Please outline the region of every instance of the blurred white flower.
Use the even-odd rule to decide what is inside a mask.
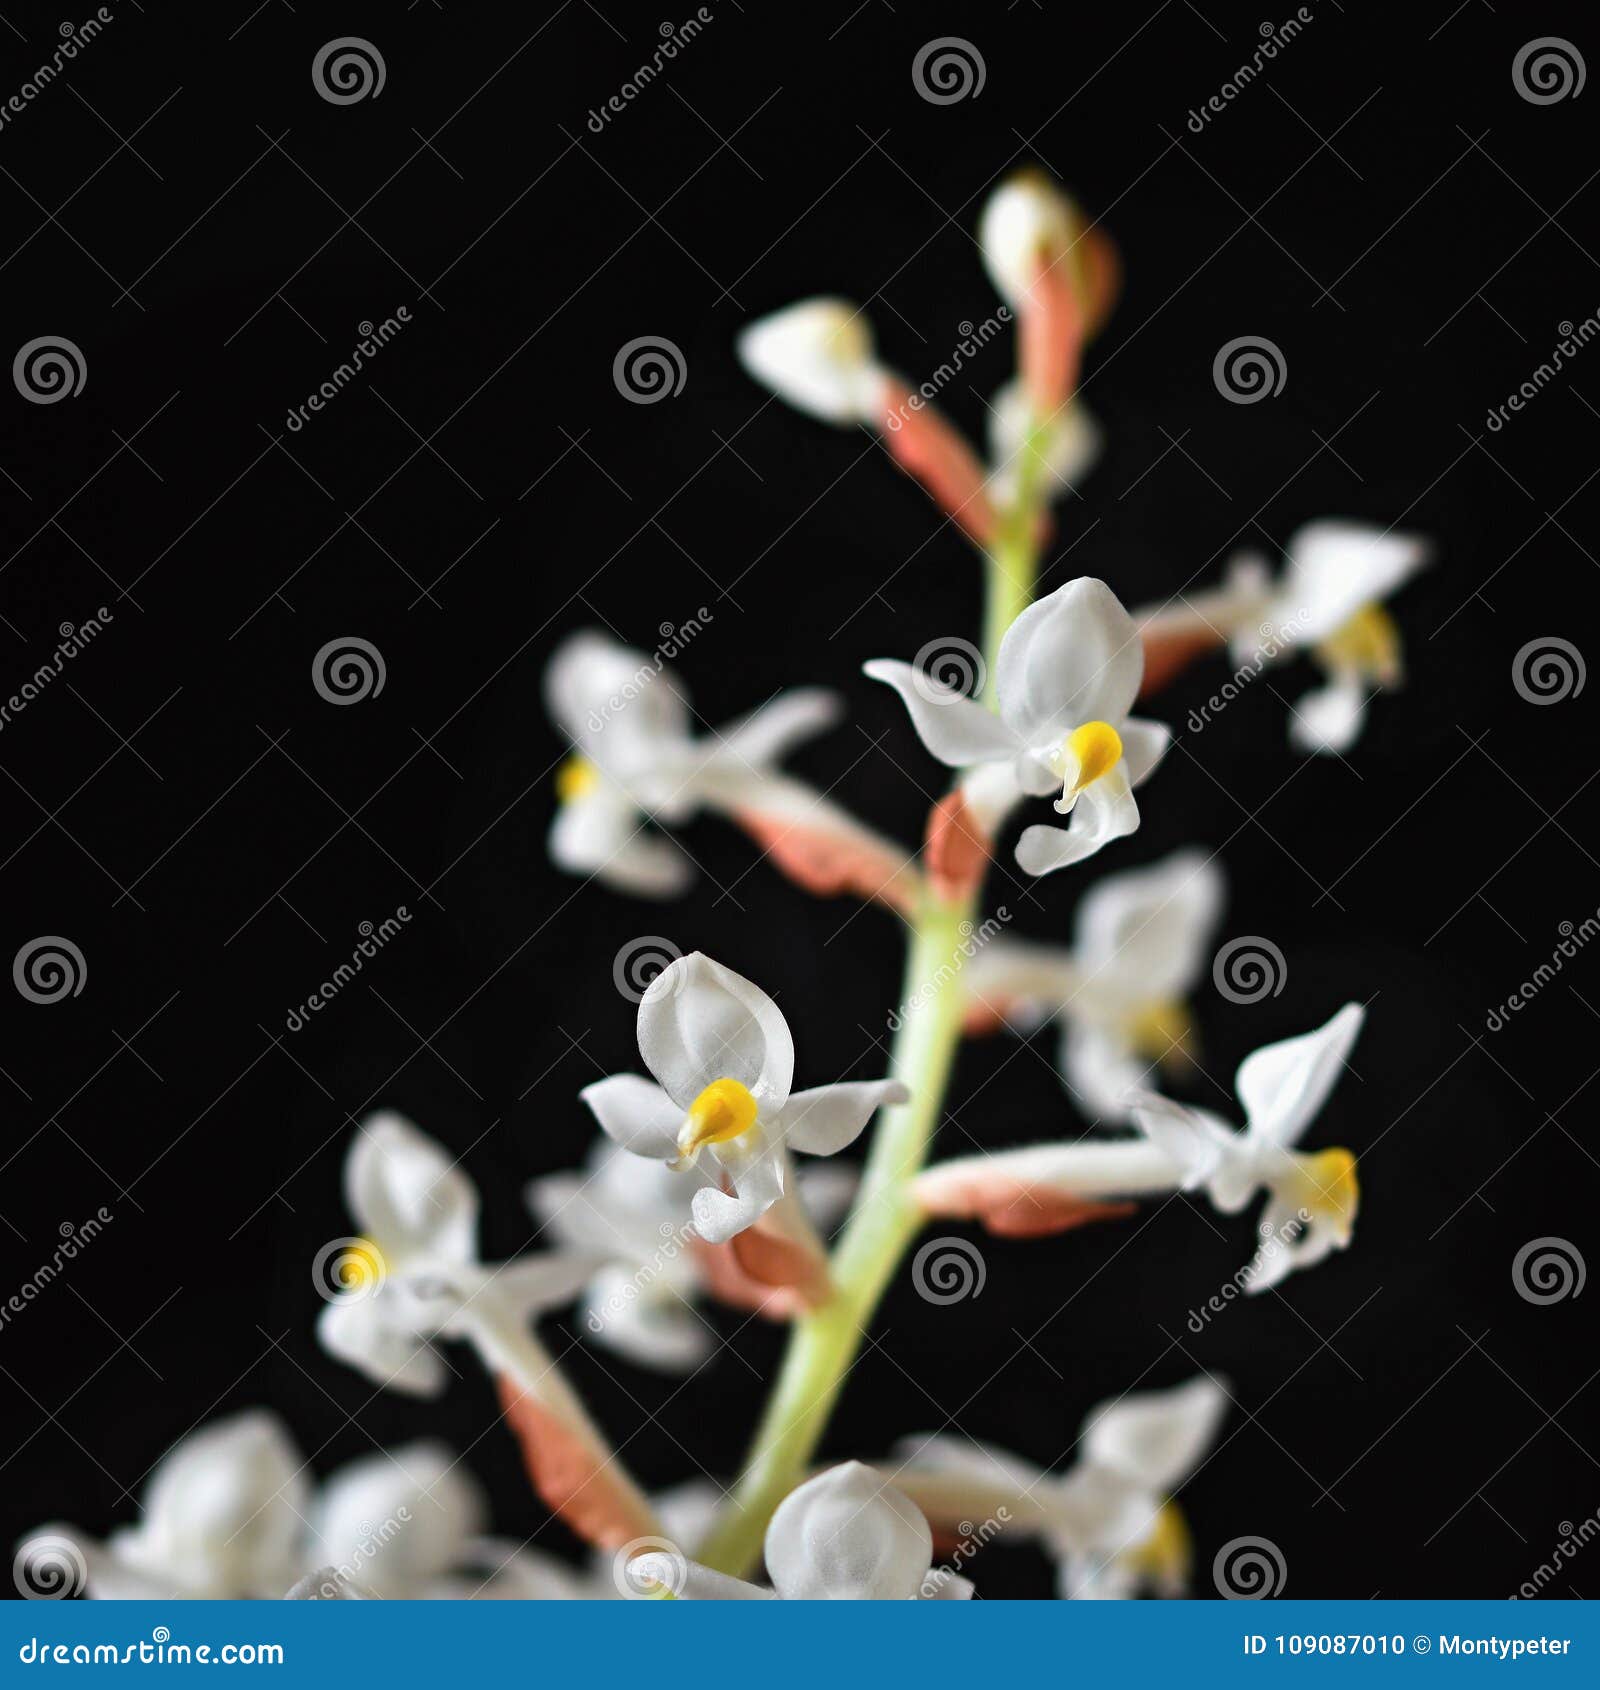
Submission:
[[[736,341],[739,358],[750,375],[799,410],[834,424],[881,424],[886,407],[887,372],[877,363],[871,331],[860,307],[838,298],[805,299],[760,319],[743,330]]]
[[[1087,1111],[1109,1119],[1126,1118],[1128,1091],[1144,1081],[1152,1064],[1184,1065],[1194,1057],[1194,1041],[1187,999],[1205,969],[1224,897],[1224,878],[1216,863],[1199,850],[1183,850],[1143,869],[1112,875],[1096,883],[1079,905],[1073,946],[1066,948],[1000,938],[982,947],[967,966],[965,984],[977,1010],[1026,1026],[1056,1016],[1063,1021],[1061,1064],[1066,1081]]]
[[[864,665],[865,673],[897,689],[927,750],[946,764],[971,772],[964,789],[971,813],[990,831],[1020,795],[1045,796],[1059,787],[1058,813],[1081,812],[1073,829],[1035,825],[1023,831],[1015,858],[1026,872],[1041,875],[1084,859],[1110,841],[1136,831],[1140,815],[1131,791],[1151,773],[1171,741],[1166,727],[1127,716],[1140,687],[1143,659],[1137,628],[1109,588],[1099,580],[1080,577],[1026,608],[1001,641],[996,668],[997,714],[903,662],[880,659]]]
[[[1037,1538],[1057,1562],[1059,1594],[1065,1598],[1119,1598],[1148,1593],[1174,1598],[1185,1593],[1191,1562],[1189,1535],[1180,1510],[1169,1498],[1201,1461],[1227,1412],[1226,1390],[1212,1378],[1200,1377],[1172,1390],[1128,1395],[1092,1410],[1080,1435],[1078,1460],[1059,1476],[1008,1453],[976,1442],[942,1435],[908,1439],[896,1450],[901,1461],[892,1478],[938,1529],[972,1535],[975,1521],[998,1522],[1006,1532]]]
[[[1047,424],[1038,425],[1022,382],[1013,380],[996,392],[989,403],[990,494],[995,505],[1008,508],[1017,496],[1022,475],[1024,453],[1035,452],[1040,456],[1039,475],[1045,504],[1075,491],[1086,478],[1103,450],[1103,431],[1082,402],[1076,400],[1061,409]]]

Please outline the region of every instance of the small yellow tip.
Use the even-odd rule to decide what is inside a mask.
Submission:
[[[728,1142],[742,1136],[755,1125],[758,1112],[757,1100],[742,1083],[728,1076],[716,1080],[702,1090],[690,1105],[677,1139],[680,1161],[691,1162],[704,1145]]]
[[[364,1293],[380,1284],[385,1276],[386,1270],[383,1255],[375,1243],[369,1238],[361,1238],[353,1243],[340,1257],[337,1264],[337,1282],[342,1290],[349,1293]]]
[[[1329,1220],[1347,1230],[1353,1225],[1359,1205],[1360,1194],[1356,1156],[1346,1148],[1332,1148],[1303,1157],[1304,1189],[1303,1194],[1305,1207],[1314,1213],[1320,1212]]]
[[[1142,1008],[1129,1027],[1129,1037],[1137,1054],[1170,1067],[1180,1067],[1195,1060],[1197,1042],[1190,1013],[1182,999],[1154,1000]]]
[[[1351,670],[1381,686],[1397,685],[1402,675],[1402,645],[1400,633],[1394,619],[1380,604],[1373,602],[1363,606],[1348,620],[1318,644],[1317,653],[1328,668]]]
[[[1120,735],[1110,724],[1103,721],[1091,721],[1076,728],[1063,742],[1064,785],[1062,797],[1054,806],[1061,814],[1070,811],[1079,793],[1115,768],[1121,760],[1123,751]]]
[[[593,791],[599,781],[599,772],[594,764],[579,754],[572,754],[560,765],[555,774],[555,788],[559,802],[568,803],[581,798]]]
[[[1166,1591],[1182,1591],[1187,1585],[1192,1564],[1192,1537],[1183,1513],[1176,1503],[1169,1500],[1160,1508],[1149,1534],[1131,1553],[1130,1557],[1137,1571],[1157,1588]]]

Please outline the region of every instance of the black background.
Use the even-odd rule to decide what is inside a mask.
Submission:
[[[1531,35],[1589,36],[1575,10],[1319,4],[1300,38],[1197,136],[1184,122],[1255,48],[1262,11],[1208,1],[1141,7],[714,7],[702,36],[597,135],[585,120],[653,50],[663,14],[630,7],[132,5],[0,135],[6,346],[63,334],[84,351],[84,392],[48,407],[3,395],[4,691],[103,604],[112,626],[0,733],[5,955],[42,933],[72,938],[89,964],[82,995],[48,1007],[6,995],[4,1239],[15,1285],[102,1203],[116,1221],[48,1292],[0,1330],[7,1532],[65,1518],[96,1532],[132,1516],[142,1475],[193,1424],[256,1402],[282,1411],[317,1469],[432,1431],[469,1450],[503,1532],[572,1551],[529,1494],[485,1381],[472,1371],[438,1404],[379,1394],[315,1347],[311,1256],[348,1227],[338,1176],[355,1118],[393,1105],[458,1152],[483,1191],[488,1258],[530,1245],[523,1182],[579,1160],[591,1137],[579,1086],[637,1060],[612,958],[643,934],[706,950],[773,990],[795,1027],[801,1083],[881,1073],[901,947],[887,915],[806,900],[714,820],[686,832],[701,878],[684,902],[651,907],[556,874],[544,853],[559,745],[540,706],[541,666],[562,635],[598,624],[643,647],[705,605],[713,618],[676,667],[707,724],[801,682],[840,686],[851,716],[795,766],[909,842],[942,778],[862,661],[977,629],[980,571],[965,545],[864,434],[830,431],[765,398],[737,369],[731,341],[748,317],[818,290],[864,300],[889,363],[920,379],[995,305],[971,237],[986,190],[1028,160],[1068,181],[1121,247],[1127,287],[1085,377],[1110,445],[1083,498],[1067,505],[1044,584],[1098,573],[1132,606],[1211,579],[1237,547],[1277,549],[1304,519],[1339,513],[1432,536],[1439,562],[1398,601],[1410,672],[1347,761],[1297,757],[1284,730],[1309,665],[1277,671],[1197,736],[1182,725],[1226,673],[1202,664],[1156,702],[1181,739],[1149,790],[1139,835],[1038,886],[1001,864],[992,891],[1030,936],[1060,936],[1087,881],[1194,842],[1220,851],[1232,888],[1225,932],[1269,936],[1289,959],[1283,994],[1246,1008],[1200,991],[1206,1074],[1190,1095],[1220,1108],[1237,1059],[1360,998],[1372,1011],[1353,1065],[1310,1140],[1361,1152],[1365,1207],[1349,1253],[1190,1332],[1185,1318],[1246,1259],[1252,1227],[1187,1201],[1048,1244],[987,1244],[983,1299],[936,1309],[896,1282],[825,1447],[865,1457],[941,1423],[1061,1465],[1092,1402],[1215,1368],[1238,1397],[1224,1445],[1186,1490],[1204,1594],[1217,1547],[1249,1533],[1283,1548],[1292,1595],[1509,1594],[1600,1501],[1585,1299],[1532,1307],[1514,1292],[1511,1259],[1532,1237],[1593,1243],[1596,963],[1585,952],[1498,1036],[1484,1020],[1597,905],[1590,694],[1537,708],[1512,687],[1513,656],[1535,636],[1588,642],[1599,352],[1588,352],[1498,434],[1484,419],[1600,301],[1589,92],[1548,106],[1518,97],[1510,65]],[[735,1470],[781,1335],[717,1314],[735,1344],[686,1388],[548,1331],[647,1484]],[[948,1103],[952,1147],[1076,1132],[1043,1037],[964,1050]],[[381,97],[336,107],[311,86],[315,50],[342,33],[375,41],[388,67]],[[1217,348],[1252,333],[1283,348],[1287,386],[1259,405],[1227,404],[1211,382]],[[336,710],[309,683],[316,650],[354,633],[385,656],[382,696]],[[978,97],[934,106],[912,87],[912,56],[938,34],[969,37],[987,65]],[[399,904],[416,917],[355,986],[298,1035],[284,1017]],[[682,348],[687,384],[659,405],[627,403],[611,379],[617,348],[647,334]],[[284,417],[398,305],[413,319],[364,376],[296,435]],[[15,87],[54,45],[57,10],[8,5],[1,81]],[[1010,364],[1002,339],[944,397],[972,431]],[[988,1595],[1046,1593],[1044,1559],[997,1548],[977,1570]],[[1595,1594],[1593,1551],[1552,1588]]]

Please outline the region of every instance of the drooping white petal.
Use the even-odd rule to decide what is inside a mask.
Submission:
[[[1128,1395],[1095,1408],[1087,1419],[1083,1436],[1084,1458],[1158,1494],[1177,1488],[1204,1456],[1228,1411],[1229,1397],[1222,1383],[1204,1374],[1175,1389]]]
[[[830,1156],[855,1141],[878,1108],[907,1102],[911,1093],[900,1082],[884,1081],[833,1084],[793,1094],[777,1116],[773,1127],[793,1149],[817,1156]]]
[[[1014,759],[1024,746],[1001,719],[978,703],[903,662],[881,658],[862,665],[866,676],[892,686],[904,700],[916,731],[928,751],[949,766],[963,768],[991,761]]]
[[[386,1111],[371,1115],[363,1122],[346,1160],[344,1179],[347,1204],[365,1234],[373,1238],[386,1258],[415,1254],[463,1264],[474,1258],[478,1200],[471,1180],[444,1150],[402,1115]]]
[[[792,1081],[794,1053],[790,1029],[774,1001],[755,984],[697,951],[672,963],[652,981],[638,1007],[638,1043],[645,1063],[674,1103],[686,1110],[703,1089],[719,1078],[732,1078],[746,1087],[765,1111],[779,1110],[787,1099]]]
[[[1124,721],[1138,693],[1143,671],[1143,652],[1137,627],[1105,582],[1081,576],[1035,602],[1019,615],[1003,638],[997,662],[996,689],[1000,717],[1026,746],[1041,747],[1087,721],[1102,720],[1116,726]]]
[[[723,1244],[755,1223],[784,1195],[788,1176],[781,1145],[758,1145],[747,1153],[737,1143],[712,1147],[715,1158],[725,1170],[734,1188],[731,1194],[708,1185],[695,1193],[691,1210],[696,1231],[707,1243]]]
[[[860,309],[837,297],[804,300],[756,321],[739,333],[737,353],[748,374],[799,410],[836,424],[877,422],[883,404],[884,376],[875,359],[871,331]]]
[[[768,1571],[779,1597],[790,1600],[817,1599],[891,1600],[916,1598],[932,1560],[932,1537],[927,1522],[914,1505],[875,1470],[853,1461],[831,1469],[797,1488],[778,1506],[766,1533],[765,1554]]]
[[[404,1326],[391,1323],[380,1301],[389,1287],[370,1296],[341,1296],[321,1310],[317,1322],[317,1338],[329,1354],[362,1372],[376,1384],[418,1397],[435,1397],[443,1391],[450,1376],[446,1363],[426,1341]]]
[[[1367,689],[1362,677],[1350,671],[1333,674],[1324,686],[1308,692],[1292,705],[1289,726],[1290,741],[1297,749],[1314,754],[1340,754],[1350,749],[1359,737],[1366,715]]]
[[[1311,1033],[1271,1044],[1247,1056],[1237,1071],[1235,1087],[1246,1114],[1248,1133],[1253,1137],[1285,1149],[1296,1144],[1338,1080],[1364,1021],[1364,1008],[1354,1003],[1343,1006],[1324,1026]]]
[[[719,731],[714,738],[714,756],[719,764],[755,771],[763,769],[781,760],[793,747],[835,725],[843,714],[843,700],[837,692],[819,688],[802,688],[786,692]]]
[[[436,1442],[421,1441],[347,1463],[328,1477],[311,1520],[311,1553],[359,1581],[379,1597],[396,1598],[419,1595],[426,1583],[459,1563],[470,1541],[487,1528],[487,1502],[468,1470],[448,1448]]]
[[[665,837],[648,831],[639,808],[615,787],[603,781],[586,794],[562,802],[556,813],[547,839],[552,861],[566,872],[595,878],[618,891],[642,897],[665,898],[682,895],[692,881],[692,867],[682,852]]]
[[[1026,872],[1039,876],[1083,860],[1114,840],[1134,833],[1139,825],[1139,811],[1128,785],[1124,764],[1093,783],[1078,796],[1071,829],[1037,825],[1025,828],[1016,847],[1016,862]]]
[[[1286,575],[1276,596],[1275,615],[1292,629],[1299,640],[1312,644],[1332,633],[1364,605],[1387,598],[1428,561],[1429,547],[1415,536],[1387,532],[1365,524],[1331,519],[1306,524],[1290,537]]]
[[[668,1161],[677,1155],[676,1135],[683,1118],[683,1110],[660,1086],[638,1075],[624,1074],[607,1077],[584,1088],[579,1095],[588,1106],[608,1138],[633,1155]]]

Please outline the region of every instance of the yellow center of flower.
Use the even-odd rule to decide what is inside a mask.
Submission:
[[[1186,1586],[1192,1559],[1192,1538],[1182,1511],[1174,1501],[1168,1501],[1160,1508],[1149,1534],[1128,1556],[1135,1570],[1158,1589],[1180,1590]]]
[[[1063,740],[1062,755],[1064,787],[1061,799],[1056,801],[1055,808],[1062,813],[1069,812],[1079,793],[1115,768],[1123,756],[1122,740],[1114,727],[1103,721],[1091,721],[1077,728]]]
[[[1401,640],[1395,621],[1382,606],[1374,602],[1364,605],[1353,616],[1317,645],[1316,652],[1327,668],[1351,670],[1382,685],[1395,685],[1401,674]]]
[[[756,1124],[758,1107],[755,1096],[740,1082],[727,1076],[714,1081],[700,1092],[690,1106],[678,1134],[677,1143],[681,1161],[691,1162],[703,1146],[733,1141],[746,1133]]]
[[[1301,1178],[1299,1196],[1304,1209],[1347,1231],[1353,1226],[1360,1197],[1356,1156],[1346,1148],[1332,1148],[1300,1157]]]
[[[1141,1008],[1129,1026],[1129,1037],[1135,1051],[1143,1057],[1172,1066],[1194,1061],[1196,1043],[1192,1021],[1187,1005],[1181,999],[1153,1000]]]
[[[599,780],[599,772],[594,764],[579,754],[572,754],[560,765],[555,774],[555,787],[558,798],[562,803],[568,803],[584,797],[594,790]]]
[[[381,1283],[386,1271],[382,1253],[372,1239],[363,1237],[354,1241],[340,1256],[336,1265],[337,1280],[341,1289],[348,1293],[365,1293]]]

